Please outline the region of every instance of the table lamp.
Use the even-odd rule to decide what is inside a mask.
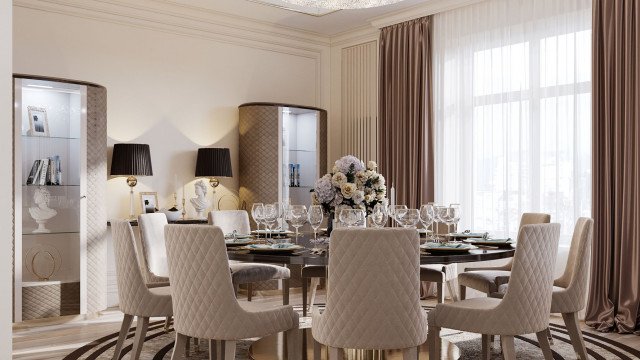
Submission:
[[[137,184],[137,180],[136,176],[152,176],[153,174],[150,153],[150,148],[148,144],[119,143],[114,145],[111,166],[111,176],[127,176],[127,184],[130,188],[130,219],[135,219],[134,210],[133,189]]]
[[[219,184],[218,177],[232,177],[232,169],[230,156],[230,152],[228,148],[200,148],[198,150],[195,177],[208,177],[211,186],[215,189]]]

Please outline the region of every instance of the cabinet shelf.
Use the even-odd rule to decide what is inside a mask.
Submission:
[[[43,187],[41,186],[48,187],[59,187],[57,188],[66,187],[78,187],[81,185],[74,185],[76,184],[70,185],[44,185],[32,184],[28,185],[24,184],[21,186],[26,187],[39,187],[37,186]]]
[[[317,151],[313,150],[309,150],[295,149],[289,149],[289,152],[299,152],[310,153],[314,153]]]
[[[77,231],[52,231],[47,233],[43,233],[23,232],[22,235],[25,236],[39,236],[37,237],[43,236],[47,236],[61,234],[78,234],[81,232]]]
[[[43,140],[47,139],[56,140],[54,139],[65,140],[80,140],[80,137],[71,137],[51,136],[38,136],[22,135],[22,138],[35,139],[39,139]]]

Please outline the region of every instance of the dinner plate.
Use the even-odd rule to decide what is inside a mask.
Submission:
[[[418,233],[423,234],[429,234],[433,233],[433,231],[422,228],[417,229],[418,231]]]
[[[255,241],[253,238],[249,237],[250,238],[238,238],[234,240],[235,239],[225,239],[225,244],[230,247],[237,246],[244,246],[246,245],[255,243]]]
[[[242,248],[250,251],[250,252],[259,253],[291,253],[297,250],[303,249],[304,247],[294,244],[254,244],[248,245]]]
[[[251,233],[262,237],[271,235],[276,236],[285,236],[292,235],[295,233],[294,232],[286,230],[274,230],[270,232],[266,230],[253,230]]]
[[[512,247],[510,246],[514,243],[511,238],[503,239],[483,239],[470,238],[463,240],[466,243],[474,245],[487,246],[492,246],[501,248],[506,247]]]
[[[237,239],[243,239],[252,238],[252,235],[248,234],[236,234],[235,237]],[[232,234],[225,234],[225,239],[233,239],[234,237],[234,235]]]
[[[484,237],[486,233],[476,233],[470,232],[468,233],[452,233],[448,234],[449,237],[454,238],[480,238]]]
[[[477,249],[474,245],[462,243],[427,243],[420,246],[421,249],[428,252],[433,254],[450,253],[466,253],[470,250]]]

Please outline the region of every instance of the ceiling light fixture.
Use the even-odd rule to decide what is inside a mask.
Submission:
[[[397,3],[403,0],[282,0],[285,2],[295,5],[306,7],[338,10],[343,9],[356,9],[377,7]]]

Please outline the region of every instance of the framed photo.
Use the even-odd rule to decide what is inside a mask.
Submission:
[[[29,129],[26,135],[33,136],[41,136],[46,137],[50,136],[49,133],[49,126],[47,116],[46,109],[32,106],[28,106],[29,125]]]
[[[157,192],[141,192],[140,195],[141,207],[142,213],[152,213],[156,212],[156,208],[158,207],[158,203]]]

